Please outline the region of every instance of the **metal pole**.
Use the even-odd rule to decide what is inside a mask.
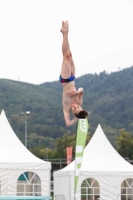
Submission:
[[[27,116],[31,115],[30,114],[30,111],[26,111],[25,113],[21,113],[24,117],[25,115],[25,146],[27,149]]]
[[[60,158],[60,170],[62,167],[62,160]]]
[[[46,148],[47,156],[47,161],[48,159],[48,148]]]
[[[25,114],[25,146],[27,149],[27,116]]]

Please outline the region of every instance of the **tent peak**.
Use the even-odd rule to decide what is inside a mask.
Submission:
[[[100,132],[98,131],[103,132],[103,130],[100,124],[98,124],[98,125],[95,132]]]
[[[4,110],[3,108],[0,115],[1,117],[1,121],[3,119],[8,121],[8,120]],[[8,123],[9,123],[10,122],[8,122]]]
[[[1,115],[5,114],[4,108],[3,110],[2,108]]]
[[[101,128],[101,126],[102,125],[98,124],[97,128]]]

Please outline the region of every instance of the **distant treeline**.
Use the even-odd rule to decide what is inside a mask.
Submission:
[[[71,127],[66,127],[64,121],[62,110],[62,101],[61,97],[62,93],[62,87],[59,81],[48,82],[38,85],[31,84],[18,81],[14,81],[5,79],[0,79],[0,110],[4,109],[7,117],[14,131],[24,144],[25,124],[25,117],[20,113],[30,111],[31,115],[27,117],[28,127],[27,129],[28,133],[28,148],[33,148],[37,146],[42,145],[53,150],[56,139],[65,135],[69,136],[73,136],[76,132],[77,128],[77,123]],[[100,123],[105,133],[112,144],[115,145],[116,138],[119,134],[119,130],[123,129],[133,135],[133,67],[131,67],[120,71],[109,74],[104,71],[99,74],[87,74],[76,79],[76,87],[84,87],[84,92],[83,105],[84,109],[89,110],[90,113],[88,117],[90,137],[92,136],[96,129]]]

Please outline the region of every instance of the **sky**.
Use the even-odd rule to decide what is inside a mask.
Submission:
[[[79,77],[85,74],[92,73],[90,74],[98,73],[105,71],[109,73],[133,66],[133,0],[55,0],[0,0],[0,78],[4,78],[19,81],[35,84],[40,84],[46,82],[57,81],[59,78],[62,59],[61,47],[62,43],[62,35],[60,31],[62,21],[69,20],[69,41],[76,69],[76,77]]]

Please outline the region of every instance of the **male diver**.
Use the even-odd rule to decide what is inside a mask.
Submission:
[[[76,89],[74,80],[75,78],[75,66],[73,61],[72,54],[70,48],[68,39],[69,25],[68,21],[63,21],[62,23],[62,27],[60,31],[62,32],[63,37],[62,48],[63,60],[61,68],[60,79],[60,81],[63,87],[62,100],[62,102],[64,117],[66,125],[66,126],[70,126],[74,124],[79,118],[82,119],[86,118],[88,114],[88,112],[82,108],[83,96],[84,90],[81,86],[77,91]],[[70,118],[70,114],[71,110],[75,117],[71,120]]]

